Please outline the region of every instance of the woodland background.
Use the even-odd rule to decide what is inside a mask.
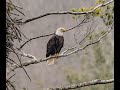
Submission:
[[[114,32],[113,30],[98,43],[90,46],[81,51],[68,56],[59,58],[56,62],[55,64],[50,66],[46,65],[46,62],[41,62],[36,64],[32,64],[26,67],[24,67],[27,73],[31,79],[31,83],[30,81],[23,69],[19,68],[14,71],[15,72],[10,73],[7,77],[9,77],[15,74],[10,80],[12,81],[16,90],[46,90],[46,88],[53,88],[63,86],[85,82],[97,79],[101,79],[105,80],[110,79],[114,77]],[[101,1],[99,0],[47,0],[12,0],[12,4],[20,6],[24,9],[20,9],[24,15],[21,14],[17,17],[22,18],[22,21],[50,12],[73,11],[77,12],[77,8],[90,8],[93,6],[95,6],[96,2]],[[84,18],[84,14],[77,17],[74,15],[65,14],[67,15],[51,15],[38,19],[35,20],[22,25],[20,25],[19,30],[29,39],[27,39],[23,36],[21,37],[23,41],[19,42],[16,40],[14,40],[13,45],[13,47],[18,48],[26,41],[31,38],[36,37],[42,35],[50,34],[55,32],[57,28],[61,27],[65,27],[67,29],[71,28],[75,26],[81,22]],[[83,39],[85,33],[91,29],[91,30],[95,29],[93,34],[87,38],[84,42],[80,44],[80,48],[89,43],[92,37],[95,41],[101,35],[108,30],[109,26],[109,25],[105,24],[99,15],[97,15],[93,17],[93,23],[91,19],[88,23],[86,23],[81,26],[77,27],[72,30],[65,33],[64,36],[65,41],[64,46],[61,51],[62,52],[65,50],[74,46]],[[47,36],[49,37],[44,37],[36,39],[33,40],[25,45],[21,50],[25,53],[30,54],[36,57],[37,58],[45,58],[46,52],[46,47],[47,43],[51,36]],[[77,90],[114,90],[114,82],[109,84],[98,85],[87,87],[74,89]],[[9,53],[9,57],[11,57],[15,62],[19,63],[19,62],[15,53]],[[30,59],[22,56],[21,61],[21,62],[25,62],[26,61]],[[14,13],[20,13],[18,12],[14,11],[16,12]],[[15,17],[14,15],[10,17]],[[108,0],[104,0],[107,2]],[[10,64],[8,64],[9,68]],[[8,0],[9,3],[10,0]]]

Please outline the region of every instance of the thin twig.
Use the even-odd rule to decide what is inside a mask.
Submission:
[[[17,64],[18,63],[13,60],[11,58],[8,57],[6,57],[8,62],[9,60],[15,63],[15,64],[17,64],[17,65],[20,66]],[[8,60],[8,59],[10,59]]]
[[[76,44],[76,46],[69,48],[62,52],[61,55],[62,55],[69,51],[70,50],[72,50],[76,48],[77,46]]]
[[[7,79],[8,80],[9,80],[16,74],[14,74]]]
[[[22,64],[21,59],[21,57],[20,59],[18,55],[13,48],[11,48],[14,53],[17,57],[19,61],[20,64],[19,67],[22,67],[25,73],[31,82],[31,79],[27,72]],[[18,65],[18,64],[17,63],[17,65]]]
[[[13,88],[13,90],[16,90],[15,87],[10,80],[8,80],[5,82]]]
[[[87,33],[87,35],[85,35],[85,37],[79,42],[79,46],[83,41],[85,41],[86,38],[95,31],[96,25],[92,31]],[[90,31],[93,24],[92,24],[89,31]]]

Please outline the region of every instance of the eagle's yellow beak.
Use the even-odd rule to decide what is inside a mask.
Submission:
[[[62,28],[61,30],[62,32],[66,32],[66,29]]]

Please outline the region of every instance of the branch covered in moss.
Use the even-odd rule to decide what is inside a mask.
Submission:
[[[94,80],[87,82],[76,84],[68,86],[56,88],[51,88],[48,90],[64,90],[75,89],[84,87],[89,86],[101,84],[107,84],[115,82],[114,81],[114,79],[104,80],[103,80],[98,79]]]
[[[67,14],[76,15],[80,15],[85,14],[92,13],[97,9],[101,7],[105,6],[113,2],[113,0],[111,0],[105,3],[100,4],[95,7],[91,10],[84,12],[72,12],[68,11],[58,12],[52,12],[41,15],[40,16],[29,19],[28,19],[23,22],[22,23],[22,24],[26,24],[27,23],[35,20],[46,16],[53,15],[63,15]]]

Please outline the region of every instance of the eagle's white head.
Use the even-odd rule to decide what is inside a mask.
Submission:
[[[65,28],[61,27],[57,29],[55,34],[59,36],[63,36],[63,33],[67,30]]]

